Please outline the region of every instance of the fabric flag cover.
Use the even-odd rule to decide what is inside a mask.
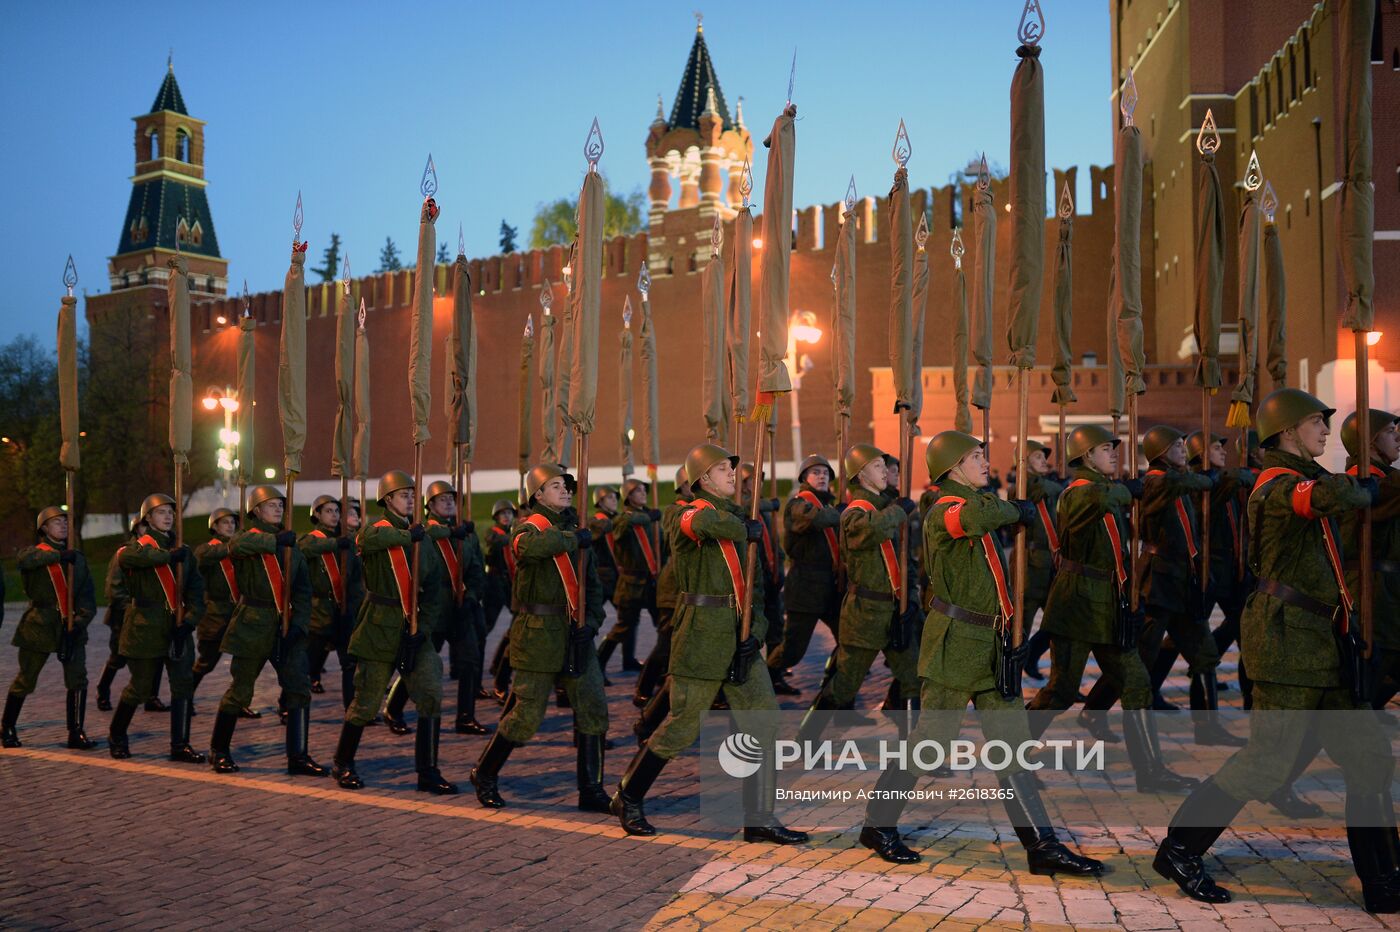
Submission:
[[[333,434],[331,476],[338,478],[348,478],[352,472],[353,447],[354,366],[356,316],[349,282],[336,282],[334,286],[341,293],[337,307],[334,370],[337,392],[337,406]]]
[[[1264,230],[1264,261],[1267,279],[1266,304],[1268,317],[1267,322],[1267,368],[1271,378],[1273,389],[1287,387],[1286,324],[1286,275],[1280,237],[1276,223],[1266,222]]]
[[[170,422],[169,442],[176,464],[188,464],[188,454],[192,445],[192,374],[190,319],[190,304],[188,280],[188,260],[182,255],[177,255],[168,261],[172,272],[168,284],[168,305],[170,309],[171,373],[169,390]]]
[[[647,436],[647,454],[648,476],[654,482],[660,457],[658,372],[655,327],[648,294],[643,292],[642,300],[641,346],[643,389],[646,397],[643,415],[645,432]]]
[[[1224,271],[1225,221],[1221,185],[1213,152],[1206,152],[1201,155],[1202,169],[1198,201],[1199,226],[1196,239],[1195,325],[1194,330],[1199,356],[1195,382],[1203,388],[1218,389],[1222,383],[1219,359],[1219,341],[1222,317]]]
[[[520,362],[520,382],[518,448],[518,471],[522,474],[528,470],[531,464],[532,446],[531,426],[533,393],[532,389],[533,372],[534,339],[530,330],[526,330],[522,338]]]
[[[727,441],[727,427],[724,416],[725,354],[725,279],[721,245],[715,245],[702,279],[702,325],[704,333],[702,344],[702,405],[708,441],[724,445]]]
[[[974,430],[969,404],[968,362],[969,350],[969,317],[966,280],[961,263],[957,263],[954,275],[954,304],[956,315],[954,323],[953,344],[953,377],[956,403],[955,430],[970,434]]]
[[[913,333],[911,351],[911,376],[912,382],[910,419],[916,424],[922,412],[923,395],[922,371],[924,352],[925,321],[929,278],[928,259],[925,247],[915,249],[912,299]]]
[[[556,317],[551,313],[541,315],[540,340],[540,358],[539,373],[542,402],[541,421],[543,449],[542,462],[553,463],[559,462],[558,431],[558,420],[556,404],[556,370],[555,335]],[[542,287],[553,289],[547,280]]]
[[[413,441],[416,446],[427,442],[431,436],[428,426],[431,402],[431,368],[433,321],[433,275],[436,242],[435,227],[430,205],[426,200],[421,207],[416,269],[414,276],[408,369],[409,385],[413,417]]]
[[[476,332],[472,306],[472,285],[467,261],[464,255],[459,254],[452,267],[453,283],[453,310],[452,323],[447,342],[448,351],[446,411],[449,427],[449,470],[452,462],[452,451],[462,445],[464,462],[470,463],[476,431]]]
[[[557,426],[554,431],[556,459],[548,461],[568,464],[572,450],[573,434],[569,428],[569,403],[571,384],[571,362],[573,355],[574,321],[578,314],[576,303],[579,299],[577,251],[578,243],[576,238],[570,248],[567,263],[570,275],[567,280],[565,308],[559,327],[557,359],[554,371],[554,416]]]
[[[361,323],[357,328],[355,336],[354,396],[355,400],[356,424],[353,447],[354,479],[363,482],[368,478],[370,466],[371,397],[370,392],[370,363],[367,330]],[[362,508],[367,504],[362,502]]]
[[[238,483],[246,487],[253,479],[255,454],[254,429],[256,354],[256,322],[250,314],[240,320],[237,347],[237,386],[239,405],[236,415],[236,428],[239,435],[238,446]]]
[[[836,307],[833,316],[833,332],[836,359],[835,414],[838,437],[848,437],[852,408],[855,399],[856,299],[856,216],[853,208],[845,211],[836,245],[835,264],[835,293]]]
[[[789,309],[789,271],[792,243],[792,207],[795,148],[795,107],[789,103],[774,124],[765,144],[770,149],[765,179],[760,287],[760,314],[761,344],[758,389],[761,394],[785,393],[793,390],[785,361],[788,339]],[[751,419],[757,422],[766,421],[771,411],[771,401],[759,396]]]
[[[1239,224],[1239,241],[1238,252],[1240,260],[1239,281],[1239,377],[1227,418],[1227,426],[1242,428],[1251,426],[1250,408],[1254,401],[1257,361],[1259,305],[1259,265],[1261,241],[1261,219],[1255,194],[1247,189],[1243,190]]]
[[[583,434],[591,434],[594,428],[597,390],[599,335],[601,311],[601,283],[603,259],[603,223],[605,207],[604,185],[599,172],[591,171],[586,174],[579,199],[578,218],[579,241],[574,274],[577,303],[573,325],[572,363],[568,423]]]
[[[990,408],[993,385],[992,361],[993,345],[992,335],[995,279],[996,217],[990,184],[984,189],[979,185],[974,188],[974,236],[976,244],[974,267],[972,307],[970,315],[972,351],[978,365],[971,401],[974,406],[984,410]]]
[[[1371,48],[1373,28],[1378,28],[1376,4],[1370,0],[1341,0],[1338,29],[1340,36],[1341,99],[1346,102],[1342,115],[1344,152],[1342,162],[1343,181],[1338,191],[1338,243],[1348,298],[1339,326],[1355,331],[1371,331],[1374,323],[1374,278],[1373,257],[1374,215]]]
[[[627,477],[635,472],[631,437],[633,426],[633,395],[632,391],[633,375],[633,335],[630,327],[625,325],[620,335],[619,356],[619,404],[621,467],[623,476]]]
[[[749,353],[752,330],[752,253],[753,225],[751,209],[742,206],[735,216],[733,243],[733,265],[730,277],[730,314],[728,320],[728,336],[729,390],[732,401],[731,410],[742,418],[749,412],[752,401],[749,377]]]
[[[1124,392],[1130,394],[1142,394],[1146,389],[1142,373],[1145,362],[1143,344],[1140,247],[1143,162],[1141,136],[1136,126],[1124,125],[1119,133],[1118,155],[1115,166],[1116,228],[1114,301],[1116,313],[1110,316],[1117,322],[1117,338],[1119,359],[1124,369]]]
[[[1020,60],[1014,73],[1011,89],[1011,134],[1009,195],[1012,206],[1011,264],[1007,338],[1010,352],[1009,363],[1022,370],[1034,367],[1044,270],[1046,195],[1044,101],[1044,79],[1037,46],[1022,45],[1016,50]]]
[[[1109,375],[1109,405],[1110,415],[1115,418],[1121,417],[1126,411],[1126,395],[1123,363],[1117,338],[1117,296],[1116,291],[1118,246],[1114,245],[1109,269],[1108,290],[1109,300],[1106,317],[1107,323],[1107,348]]]
[[[891,248],[891,289],[889,326],[889,359],[896,398],[894,412],[911,411],[913,402],[913,360],[914,338],[912,313],[913,234],[909,200],[907,169],[901,166],[896,172],[887,203]]]
[[[67,471],[77,471],[80,467],[79,437],[80,437],[77,356],[76,297],[69,295],[62,298],[57,323],[58,379],[60,410],[61,444],[59,458],[61,467]]]
[[[284,449],[284,472],[293,475],[301,473],[301,458],[306,436],[306,303],[304,279],[305,252],[294,246],[288,272],[285,278],[279,359],[279,409]]]
[[[1055,343],[1055,354],[1052,376],[1055,386],[1052,401],[1057,405],[1065,405],[1077,402],[1077,398],[1072,386],[1072,346],[1073,301],[1072,280],[1073,254],[1073,228],[1074,216],[1072,210],[1068,216],[1062,216],[1059,221],[1054,278],[1053,304]]]

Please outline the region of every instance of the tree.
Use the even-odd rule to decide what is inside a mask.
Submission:
[[[402,262],[400,258],[398,248],[391,237],[386,237],[385,244],[380,253],[380,264],[378,270],[380,272],[397,271],[402,269]]]
[[[499,232],[500,236],[499,243],[499,247],[502,254],[508,254],[514,252],[517,247],[516,243],[518,232],[517,228],[509,225],[502,219]]]
[[[56,362],[52,353],[42,348],[33,336],[18,337],[0,348],[0,482],[8,492],[0,502],[0,521],[13,540],[32,540],[33,519],[44,506],[63,501],[64,491],[62,471],[57,463],[60,438]]]
[[[323,266],[312,270],[319,274],[322,282],[333,281],[338,277],[340,270],[341,239],[338,234],[332,232],[330,245],[323,252]]]
[[[531,228],[530,247],[536,249],[558,244],[567,245],[577,237],[578,197],[562,198],[537,207]],[[604,236],[609,237],[632,234],[641,230],[644,198],[639,188],[625,196],[614,195],[608,188],[604,177],[605,193]]]
[[[452,261],[449,255],[447,242],[439,242],[435,259],[436,264],[447,264]]]

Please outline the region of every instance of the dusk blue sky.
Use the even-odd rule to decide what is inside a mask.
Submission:
[[[0,243],[9,270],[0,313],[0,342],[28,332],[52,346],[64,260],[71,251],[88,292],[108,290],[106,259],[116,248],[133,174],[133,122],[152,103],[172,48],[175,72],[191,115],[206,120],[206,167],[213,218],[234,292],[246,277],[252,292],[282,287],[295,200],[301,190],[313,266],[333,231],[340,233],[356,275],[374,271],[386,234],[412,260],[422,167],[430,150],[439,169],[440,235],[454,255],[460,220],[469,257],[495,254],[502,218],[519,228],[523,246],[537,204],[576,193],[585,167],[581,146],[596,114],[608,145],[601,166],[615,190],[645,189],[649,179],[643,145],[661,93],[668,113],[694,36],[693,4],[610,3],[203,3],[138,12],[127,4],[52,2],[8,6],[0,54],[0,108],[8,139],[0,151],[4,212]],[[798,107],[795,205],[839,201],[853,172],[861,195],[886,193],[892,175],[891,146],[901,116],[912,140],[911,185],[940,186],[978,150],[1007,164],[1009,94],[1021,1],[862,3],[703,3],[705,36],[730,107],[742,94],[747,125],[760,140],[785,101],[792,50],[797,47],[795,102]],[[1047,163],[1054,168],[1111,161],[1109,18],[1105,2],[1043,2],[1049,21],[1041,59],[1046,70]],[[760,203],[765,150],[759,147],[754,167]]]

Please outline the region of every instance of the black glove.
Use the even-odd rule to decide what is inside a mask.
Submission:
[[[422,541],[426,535],[426,530],[424,525],[420,523],[411,524],[408,529],[412,542],[417,543]]]
[[[762,538],[764,526],[762,521],[754,519],[745,519],[744,523],[746,530],[746,540],[753,542],[759,542]]]
[[[579,515],[577,510],[572,506],[564,508],[560,513],[562,523],[579,523]]]
[[[658,509],[649,509],[646,513],[651,521],[656,522],[660,522],[663,513]]]
[[[337,549],[341,551],[346,551],[352,548],[353,542],[349,536],[338,537],[336,544]]]
[[[1143,494],[1144,483],[1141,478],[1123,478],[1115,481],[1129,491],[1133,499],[1140,500]]]
[[[471,522],[467,522],[454,526],[451,532],[451,537],[457,540],[466,539],[464,538],[475,529]]]
[[[1379,480],[1374,476],[1369,476],[1365,478],[1357,480],[1358,484],[1362,490],[1368,494],[1370,498],[1370,502],[1372,506],[1376,505],[1379,499]]]
[[[763,513],[777,512],[780,507],[780,500],[776,498],[770,499],[760,499],[760,512]]]
[[[1038,510],[1033,502],[1028,500],[1016,499],[1011,499],[1010,502],[1018,509],[1019,513],[1018,523],[1029,528],[1034,527],[1038,519]]]
[[[173,564],[179,564],[184,562],[190,555],[190,549],[188,545],[182,545],[175,548],[170,551],[170,562]]]
[[[592,545],[593,538],[592,533],[586,528],[578,528],[574,533],[580,549],[586,548]]]
[[[1220,475],[1220,470],[1216,468],[1212,468],[1203,473],[1214,482],[1218,483]]]
[[[77,551],[72,549],[65,549],[60,552],[60,563],[70,565],[75,563],[77,558]]]
[[[277,532],[276,539],[277,546],[283,548],[295,545],[297,538],[296,531],[289,529]]]
[[[838,513],[842,513],[848,507],[848,503],[845,501],[838,501],[832,506],[836,509]]]
[[[917,509],[917,503],[909,497],[901,497],[896,499],[896,503],[902,508],[906,515],[912,515]]]

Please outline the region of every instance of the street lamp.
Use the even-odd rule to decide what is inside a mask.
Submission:
[[[785,360],[793,389],[790,393],[791,436],[794,465],[800,463],[802,458],[802,447],[800,413],[798,394],[803,376],[814,368],[814,363],[806,353],[798,354],[798,344],[814,345],[819,342],[823,334],[822,330],[818,327],[815,312],[799,310],[793,312],[789,320],[787,349]]]
[[[222,472],[223,493],[227,494],[232,485],[232,472],[236,467],[240,437],[239,432],[233,429],[233,416],[239,409],[240,405],[235,387],[225,385],[222,389],[212,385],[207,388],[201,403],[205,410],[212,412],[223,408],[224,425],[218,434],[220,446],[216,453],[217,468]]]

